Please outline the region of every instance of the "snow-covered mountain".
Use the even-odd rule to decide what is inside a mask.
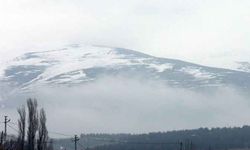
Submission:
[[[245,72],[249,72],[250,74],[250,63],[249,62],[245,62],[239,61],[241,62],[236,62],[238,65],[239,66],[235,69],[238,70]]]
[[[173,86],[178,86],[188,88],[212,87],[223,86],[234,86],[246,89],[250,89],[250,65],[245,63],[241,65],[246,67],[240,69],[246,71],[240,71],[217,68],[208,67],[191,63],[178,60],[154,57],[149,55],[126,49],[100,46],[92,46],[80,45],[74,44],[61,49],[37,52],[30,52],[18,57],[1,67],[0,74],[0,82],[5,83],[26,90],[42,86],[72,86],[94,81],[103,76],[120,75],[124,75],[129,77],[133,76],[160,81]]]

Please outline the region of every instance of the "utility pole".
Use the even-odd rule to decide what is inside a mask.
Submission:
[[[80,140],[76,134],[73,140],[73,141],[75,145],[75,150],[77,150],[77,142]]]
[[[4,141],[6,141],[7,135],[7,123],[11,122],[10,121],[10,119],[8,119],[8,116],[4,116],[5,118],[4,122],[5,126],[4,135]]]

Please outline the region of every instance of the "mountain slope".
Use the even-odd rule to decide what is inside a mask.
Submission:
[[[129,77],[133,76],[137,76],[148,79],[157,80],[173,86],[176,86],[192,88],[206,87],[229,86],[234,86],[247,89],[250,89],[250,73],[241,71],[237,71],[224,69],[208,67],[182,61],[178,60],[155,57],[127,49],[96,46],[72,45],[62,49],[38,52],[33,52],[27,53],[17,58],[10,62],[1,70],[2,74],[0,77],[0,82],[9,84],[15,86],[24,90],[31,89],[35,87],[46,86],[73,86],[93,81],[103,76],[120,75],[124,75]]]

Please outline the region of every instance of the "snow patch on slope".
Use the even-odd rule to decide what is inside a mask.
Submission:
[[[83,45],[71,45],[60,49],[47,51],[26,53],[20,57],[18,57],[7,63],[5,69],[2,70],[3,78],[0,78],[0,81],[8,82],[22,89],[31,89],[34,87],[40,87],[48,85],[56,86],[61,85],[71,86],[94,80],[103,75],[115,75],[121,73],[133,73],[144,76],[146,77],[163,81],[173,85],[189,87],[205,86],[218,84],[222,82],[224,83],[235,84],[242,86],[246,86],[249,82],[242,82],[240,78],[235,78],[238,76],[248,79],[248,75],[242,72],[233,72],[232,70],[228,71],[234,73],[229,73],[225,70],[216,68],[211,68],[190,63],[177,60],[160,58],[148,55],[131,50],[119,48]]]
[[[149,68],[153,68],[158,72],[163,72],[168,69],[173,69],[173,65],[169,63],[164,63],[166,64],[149,64]]]
[[[48,83],[57,83],[61,84],[66,83],[79,83],[83,81],[91,80],[91,78],[86,77],[86,73],[84,72],[86,69],[99,68],[119,68],[125,66],[144,65],[154,69],[158,72],[163,72],[167,69],[171,69],[172,65],[168,63],[162,64],[158,62],[153,62],[153,57],[144,57],[144,55],[136,55],[134,50],[127,54],[127,51],[125,50],[115,48],[86,45],[72,45],[62,49],[46,51],[38,52],[33,52],[27,53],[21,56],[16,58],[12,61],[2,70],[5,80],[11,79],[10,80],[16,76],[20,75],[24,78],[31,76],[31,80],[27,82],[23,83],[22,87],[27,89],[27,86],[36,84],[42,85]],[[11,72],[11,73],[6,74],[6,71]]]
[[[197,79],[202,80],[212,79],[215,78],[215,75],[211,73],[203,71],[201,68],[191,67],[186,67],[179,70],[181,71],[191,75]]]
[[[250,63],[248,62],[237,62],[238,66],[237,69],[244,72],[249,72],[250,74]]]

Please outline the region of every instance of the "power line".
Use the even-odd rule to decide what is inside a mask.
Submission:
[[[180,150],[184,149],[183,148],[183,143],[181,142],[149,142],[133,141],[120,140],[114,139],[102,138],[88,137],[91,138],[94,140],[102,141],[107,142],[117,143],[130,144],[135,144],[146,145],[144,144],[151,145],[178,145],[180,146]],[[14,122],[10,122],[10,118],[8,121],[7,116],[5,116],[5,121],[0,123],[5,123],[6,127],[6,135],[7,133],[7,126],[10,127],[10,128],[18,133],[18,130],[12,126],[7,123],[9,123],[13,125],[19,126],[18,125],[18,124]],[[77,145],[79,145],[83,148],[85,149],[83,145],[77,142],[80,140],[77,136],[78,135],[75,135],[73,141],[75,145],[75,150],[77,150]],[[58,132],[49,131],[50,134],[54,134],[63,136],[68,137],[72,137],[72,135],[70,135]],[[49,143],[51,142],[47,142],[45,143]]]
[[[72,137],[72,135],[68,135],[63,133],[58,132],[54,132],[50,131],[48,132],[52,134],[61,135],[67,137]]]
[[[48,131],[50,134],[54,134],[63,136],[68,137],[72,137],[74,135],[70,135],[58,132]],[[18,124],[14,122],[8,122],[11,124],[18,126]],[[28,129],[28,127],[25,128]],[[3,123],[4,123],[4,122],[3,121]]]
[[[9,127],[18,133],[19,133],[19,131],[10,125],[8,124],[7,126]]]
[[[13,122],[9,122],[10,124],[18,126],[18,124]]]
[[[77,144],[79,145],[84,149],[86,148],[80,143]]]

